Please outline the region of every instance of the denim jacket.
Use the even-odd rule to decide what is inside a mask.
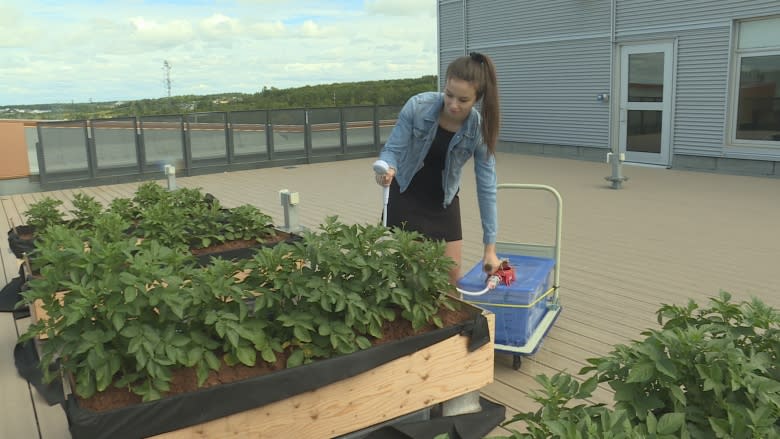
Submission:
[[[443,207],[449,206],[459,189],[463,167],[469,158],[473,157],[478,201],[483,232],[483,244],[495,243],[497,231],[496,182],[495,157],[490,154],[481,134],[481,117],[476,109],[472,108],[471,113],[451,140],[448,148],[442,180],[444,194]],[[396,169],[395,178],[402,193],[408,188],[414,175],[423,167],[424,160],[436,135],[439,116],[444,104],[444,94],[436,92],[425,92],[414,96],[408,100],[400,112],[397,122],[378,157]]]

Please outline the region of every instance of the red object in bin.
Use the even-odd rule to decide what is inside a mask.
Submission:
[[[500,282],[507,286],[509,286],[516,278],[516,273],[514,268],[509,265],[509,260],[503,260],[500,265],[497,271],[489,276],[499,276]]]

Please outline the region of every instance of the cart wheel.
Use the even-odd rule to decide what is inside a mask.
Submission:
[[[512,368],[515,370],[519,370],[522,364],[522,357],[519,355],[514,355],[513,358]]]

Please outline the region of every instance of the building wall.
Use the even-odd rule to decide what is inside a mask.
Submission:
[[[611,92],[612,2],[604,0],[439,0],[440,78],[451,59],[471,51],[481,51],[493,57],[497,65],[502,101],[502,126],[500,140],[503,150],[572,156],[601,161],[609,148],[610,113],[608,104],[596,100],[596,94]],[[780,0],[615,0],[614,16],[615,44],[663,41],[676,41],[676,67],[672,141],[673,166],[780,176],[780,147],[765,149],[759,153],[726,144],[733,21],[780,14]]]
[[[616,28],[618,37],[644,30],[653,31],[666,28],[668,29],[719,26],[729,26],[730,20],[766,16],[780,13],[780,2],[773,0],[655,0],[651,1],[643,0],[617,0],[616,17]]]
[[[729,108],[728,94],[732,40],[732,29],[734,20],[767,16],[780,13],[780,1],[770,0],[655,0],[650,2],[642,0],[617,0],[616,5],[616,43],[623,43],[667,40],[675,40],[677,45],[676,62],[675,93],[673,113],[672,151],[675,156],[735,157],[780,160],[780,147],[759,157],[746,153],[744,148],[727,146],[726,135]]]
[[[570,0],[504,0],[496,1],[458,0],[440,2],[440,78],[446,71],[446,66],[453,58],[474,50],[491,55],[496,64],[502,103],[502,125],[500,141],[523,142],[607,148],[609,106],[596,100],[596,94],[609,92],[610,50],[610,2],[583,1],[580,8],[570,8]]]

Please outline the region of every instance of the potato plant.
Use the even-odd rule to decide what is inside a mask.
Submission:
[[[41,276],[32,280],[23,296],[28,304],[40,299],[48,316],[29,327],[21,342],[45,333],[49,340],[42,345],[41,367],[49,380],[60,373],[49,368],[59,361],[62,372],[75,378],[75,392],[85,399],[112,386],[129,389],[147,401],[161,398],[169,389],[174,369],[195,368],[200,386],[222,363],[254,366],[260,361],[272,363],[285,351],[288,368],[370,347],[372,339],[381,338],[383,324],[399,315],[418,329],[425,324],[442,326],[436,314],[441,306],[451,307],[447,273],[453,262],[444,255],[444,244],[423,240],[417,234],[375,226],[345,225],[333,217],[316,231],[304,233],[302,241],[261,248],[253,258],[236,262],[217,259],[201,268],[191,254],[173,240],[138,239],[125,233],[130,222],[116,211],[97,212],[92,230],[72,229],[62,225],[49,227],[41,240],[34,263]],[[147,213],[158,205],[146,206]]]
[[[518,414],[506,424],[525,423],[527,433],[514,432],[511,438],[756,438],[780,437],[780,314],[757,299],[734,303],[728,293],[722,292],[705,308],[691,301],[686,306],[664,305],[656,312],[662,328],[643,332],[644,339],[625,345],[618,345],[608,356],[588,360],[592,365],[581,370],[579,374],[591,374],[583,383],[566,373],[536,377],[544,390],[532,397],[542,405],[537,411]],[[614,408],[589,404],[584,400],[591,396],[598,383],[607,383],[614,391]]]

